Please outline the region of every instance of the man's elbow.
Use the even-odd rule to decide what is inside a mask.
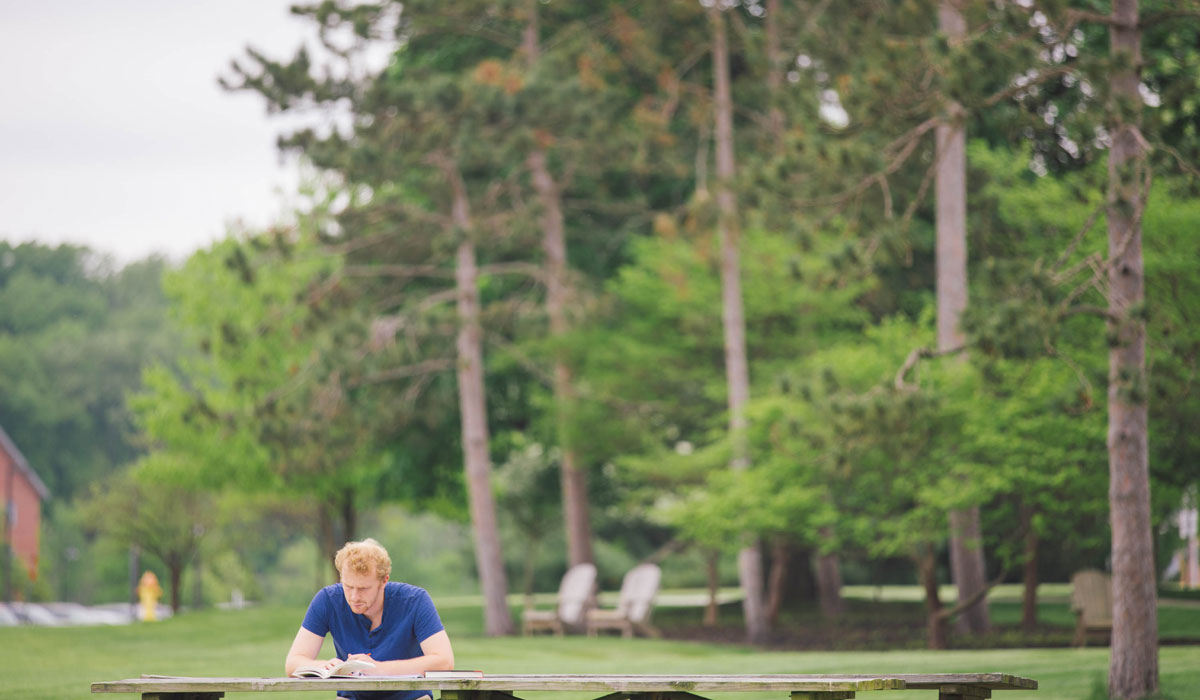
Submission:
[[[311,663],[312,660],[301,658],[291,654],[290,654],[285,658],[284,667],[284,675],[289,676],[300,666],[306,663]]]

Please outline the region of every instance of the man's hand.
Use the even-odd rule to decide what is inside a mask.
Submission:
[[[358,659],[375,664],[375,668],[368,668],[361,671],[365,675],[391,676],[402,675],[419,675],[428,670],[448,670],[454,667],[454,656],[447,633],[443,630],[420,642],[423,655],[411,659],[393,660],[376,660],[369,654],[351,654],[348,659]]]
[[[376,665],[376,668],[372,669],[363,669],[356,672],[365,675],[377,671],[378,665],[376,661],[372,658],[371,654],[367,653],[368,654],[351,654],[347,657],[347,661],[353,660],[367,662]]]

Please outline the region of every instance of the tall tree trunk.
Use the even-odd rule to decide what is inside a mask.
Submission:
[[[333,581],[337,581],[340,575],[334,564],[336,549],[332,511],[334,507],[328,497],[318,504],[318,568],[317,583],[319,588],[328,584],[330,571],[333,573]]]
[[[538,538],[531,538],[526,541],[524,560],[524,567],[522,587],[523,593],[523,604],[524,610],[531,610],[535,607],[534,602],[534,582],[536,566],[536,556],[539,543]]]
[[[965,130],[963,109],[956,103],[950,103],[947,118],[937,127],[936,214],[936,282],[938,351],[945,351],[961,347],[965,341],[959,325],[961,316],[967,304],[966,184]],[[978,506],[950,512],[950,551],[951,573],[958,590],[958,600],[967,600],[986,587],[987,583],[980,533],[980,516]],[[961,42],[966,34],[966,23],[959,9],[961,0],[942,0],[939,9],[939,26],[952,42]],[[959,619],[959,629],[964,633],[983,634],[990,630],[986,598],[964,610]]]
[[[1039,539],[1033,524],[1033,508],[1026,504],[1021,505],[1021,519],[1022,525],[1025,529],[1025,541],[1023,581],[1022,629],[1027,635],[1036,632],[1037,622],[1037,599],[1038,571],[1037,562]]]
[[[554,386],[557,435],[562,456],[561,467],[561,480],[564,520],[570,565],[594,562],[591,538],[589,503],[586,475],[580,468],[570,429],[570,413],[575,400],[571,370],[562,350],[556,350],[554,361]],[[566,312],[568,294],[566,241],[560,189],[549,169],[544,148],[536,147],[528,158],[532,181],[542,208],[542,245],[546,260],[546,304],[551,336],[556,339],[562,338],[569,329]],[[531,70],[535,65],[540,54],[538,32],[538,0],[528,0],[527,7],[528,18],[524,34],[523,48]]]
[[[918,570],[921,584],[925,593],[927,612],[927,635],[929,648],[935,650],[947,648],[947,627],[945,617],[941,614],[943,609],[938,590],[936,552],[932,544],[926,544],[918,555]]]
[[[845,609],[844,601],[841,595],[842,581],[839,558],[836,552],[822,553],[818,550],[817,563],[817,574],[816,579],[818,591],[818,597],[822,616],[828,619],[834,619],[841,616]],[[832,539],[832,533],[829,528],[821,528],[821,538],[827,540]]]
[[[204,607],[203,590],[203,559],[201,551],[198,546],[193,554],[192,569],[193,573],[192,600],[192,609],[198,611]]]
[[[173,613],[179,613],[181,606],[182,591],[181,586],[182,576],[184,565],[181,558],[172,556],[163,558],[168,568],[168,573],[170,588],[170,604]]]
[[[718,619],[719,572],[718,568],[719,552],[715,550],[706,551],[705,557],[708,591],[708,599],[702,624],[706,627],[715,627]]]
[[[1110,30],[1111,54],[1120,67],[1110,72],[1112,146],[1110,151],[1107,208],[1109,251],[1109,332],[1110,342],[1108,399],[1109,413],[1107,442],[1110,471],[1111,556],[1113,571],[1113,624],[1108,692],[1112,698],[1141,698],[1158,691],[1158,646],[1156,581],[1150,514],[1147,441],[1147,388],[1145,361],[1145,326],[1141,311],[1144,301],[1141,218],[1145,203],[1147,166],[1137,115],[1141,108],[1139,89],[1141,58],[1137,0],[1113,0]]]
[[[740,278],[739,229],[736,196],[733,189],[736,172],[734,157],[732,107],[726,27],[723,12],[714,4],[709,10],[713,39],[714,94],[716,161],[716,199],[718,207],[718,234],[720,238],[722,303],[730,430],[733,447],[732,469],[743,470],[749,467],[746,408],[749,398],[749,385],[745,338],[745,325]],[[765,643],[768,633],[763,598],[762,556],[758,543],[748,537],[738,556],[739,581],[743,592],[743,605],[748,642]]]
[[[950,515],[951,533],[950,548],[951,570],[955,580],[959,601],[968,600],[987,587],[981,540],[979,507],[975,506],[970,508],[952,511]],[[975,603],[963,610],[958,621],[958,630],[970,634],[985,634],[991,630],[986,597],[982,597]]]
[[[844,600],[840,594],[842,583],[839,556],[835,553],[819,553],[817,559],[817,580],[819,604],[822,616],[828,619],[835,619],[841,616],[845,609]]]
[[[475,545],[476,561],[484,599],[485,631],[488,636],[509,635],[514,630],[507,602],[507,583],[498,531],[495,505],[490,476],[489,441],[484,386],[477,265],[474,245],[470,238],[471,218],[465,187],[455,167],[447,163],[446,170],[453,193],[452,222],[464,238],[459,244],[456,257],[457,310],[459,326],[457,338],[457,380],[459,392],[464,466]]]
[[[764,29],[765,33],[765,47],[768,64],[767,71],[768,98],[770,105],[768,116],[768,129],[773,140],[778,144],[783,134],[783,112],[776,101],[783,83],[784,65],[784,58],[780,49],[779,28],[780,0],[767,0]]]
[[[769,625],[773,627],[777,624],[784,601],[791,549],[786,539],[782,537],[776,537],[771,544],[770,568],[767,579],[765,614]]]
[[[561,482],[569,565],[593,562],[588,493],[586,474],[580,469],[570,430],[570,412],[575,400],[572,381],[572,372],[561,350],[556,350],[554,362],[554,385],[557,432],[561,454]],[[543,208],[543,249],[546,256],[547,309],[551,335],[560,339],[569,331],[566,315],[567,283],[566,248],[559,190],[547,167],[545,153],[538,148],[528,158],[533,181]]]
[[[141,572],[141,547],[136,544],[131,544],[129,548],[129,601],[131,614],[136,615],[137,607],[139,600],[137,590],[138,583]],[[325,584],[319,582],[318,589]]]
[[[352,491],[347,491],[343,496],[341,502],[341,516],[343,532],[343,540],[347,542],[355,540],[357,531],[357,511],[354,497]]]

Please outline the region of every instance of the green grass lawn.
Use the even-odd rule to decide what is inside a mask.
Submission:
[[[1107,648],[944,651],[816,652],[765,651],[738,646],[675,641],[539,637],[490,639],[479,635],[481,613],[477,606],[443,606],[442,615],[454,642],[458,667],[482,669],[490,673],[831,673],[1005,672],[1037,679],[1041,685],[1039,692],[997,692],[996,697],[1008,700],[1086,700],[1107,675]],[[0,672],[0,696],[32,700],[61,700],[89,697],[91,681],[125,679],[145,673],[188,676],[276,677],[282,674],[283,658],[298,626],[303,610],[262,607],[238,611],[207,611],[182,615],[162,622],[118,627],[44,628],[0,628],[0,649],[5,650]],[[1196,698],[1200,684],[1200,646],[1174,646],[1160,650],[1162,690],[1170,697],[1181,700]],[[317,700],[326,694],[300,693],[230,694],[231,700]],[[870,700],[935,697],[930,691],[896,691],[858,696]],[[538,700],[583,700],[588,694],[540,693],[529,696]],[[723,695],[728,700],[765,700],[761,694]],[[134,696],[114,695],[117,700]]]

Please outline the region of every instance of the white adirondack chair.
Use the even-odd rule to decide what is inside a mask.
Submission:
[[[659,631],[649,623],[661,577],[661,570],[656,564],[644,563],[633,568],[624,576],[616,609],[594,609],[587,611],[586,618],[587,635],[594,636],[601,630],[619,630],[624,638],[630,638],[636,633],[654,637],[661,636]]]
[[[588,562],[570,567],[562,579],[558,593],[556,608],[552,610],[525,610],[522,615],[523,633],[528,635],[538,631],[548,630],[559,636],[563,635],[566,628],[575,628],[582,627],[587,603],[592,596],[596,578],[596,567]]]

